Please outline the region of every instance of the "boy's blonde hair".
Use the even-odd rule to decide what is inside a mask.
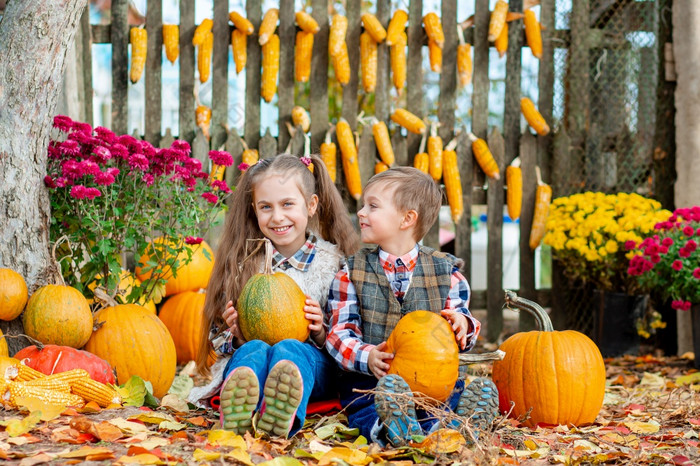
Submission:
[[[413,210],[417,211],[417,222],[414,230],[416,242],[422,239],[437,219],[442,202],[442,193],[440,189],[430,176],[413,167],[395,167],[373,176],[366,185],[365,190],[375,185],[386,185],[395,186],[393,202],[396,209],[402,212]]]

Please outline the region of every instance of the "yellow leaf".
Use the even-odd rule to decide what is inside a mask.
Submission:
[[[664,389],[666,383],[666,379],[659,374],[656,374],[645,372],[638,386],[641,387],[652,390],[658,390],[660,391]]]
[[[440,429],[432,433],[421,442],[417,444],[410,444],[415,447],[422,449],[427,453],[432,455],[436,455],[456,452],[461,450],[466,444],[466,440],[458,431],[451,429]]]
[[[6,431],[10,437],[16,437],[27,433],[33,429],[41,419],[42,414],[39,410],[31,413],[22,419],[11,419],[6,422]]]
[[[161,422],[158,426],[159,430],[178,431],[183,429],[187,427],[187,425],[185,424],[173,421],[163,421],[165,422]]]
[[[529,439],[523,442],[525,447],[530,450],[535,450],[539,447],[538,446],[533,440]]]
[[[149,424],[160,424],[165,421],[177,422],[173,417],[166,413],[156,412],[149,412],[129,417],[127,420],[137,420]]]
[[[596,453],[600,453],[602,451],[600,447],[596,444],[584,439],[578,439],[573,442],[574,449],[579,450],[589,450]]]
[[[365,465],[371,463],[373,459],[365,453],[359,450],[342,447],[335,447],[324,454],[319,460],[318,465],[320,466],[335,463],[342,461],[349,464],[356,465]]]
[[[248,452],[244,449],[236,448],[225,454],[225,459],[232,459],[250,466],[253,466],[253,463]]]
[[[247,449],[247,445],[242,437],[233,432],[219,429],[209,431],[207,439],[209,444],[216,446],[226,446],[238,448]]]
[[[660,427],[658,422],[652,420],[648,422],[636,421],[625,422],[624,425],[628,428],[633,432],[637,434],[643,434],[654,433],[658,432]]]
[[[139,443],[133,443],[133,445],[138,446],[150,450],[168,445],[170,444],[170,441],[166,439],[158,437],[150,437]]]
[[[299,458],[312,458],[318,461],[326,452],[331,449],[328,446],[327,450],[322,451],[318,451],[312,452],[304,450],[300,448],[295,450],[294,455]],[[311,444],[310,447],[311,449]]]
[[[700,383],[700,372],[696,372],[691,374],[678,377],[675,379],[675,383],[680,386],[681,385],[690,385],[698,383]]]
[[[267,461],[259,463],[258,462],[258,466],[303,466],[303,463],[296,459],[291,457],[277,457],[272,460]]]
[[[114,425],[122,430],[125,434],[133,435],[144,432],[146,433],[150,432],[148,428],[141,424],[134,422],[129,421],[123,418],[117,418],[108,420],[108,422]]]
[[[20,408],[24,408],[30,412],[41,411],[41,421],[49,421],[58,418],[65,409],[67,405],[57,404],[53,404],[47,403],[35,397],[20,397],[15,400],[15,404]]]
[[[103,447],[94,447],[84,446],[80,448],[80,449],[59,454],[58,456],[62,458],[85,458],[89,456],[96,455],[109,454],[114,452],[111,449]]]
[[[165,464],[162,460],[155,455],[147,453],[130,456],[122,456],[116,463],[131,464],[156,465]]]
[[[220,459],[223,454],[219,452],[207,451],[197,448],[193,453],[193,459],[196,461],[215,461]]]

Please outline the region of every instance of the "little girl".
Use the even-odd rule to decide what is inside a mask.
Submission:
[[[219,246],[212,276],[208,286],[204,312],[203,338],[197,361],[199,370],[206,370],[207,358],[212,348],[221,358],[232,353],[224,369],[220,397],[221,424],[223,428],[242,434],[253,429],[254,414],[259,432],[286,437],[292,435],[303,426],[309,398],[323,398],[332,384],[334,365],[324,349],[326,330],[322,310],[326,303],[329,287],[336,273],[344,265],[344,256],[353,254],[358,246],[358,239],[340,195],[331,180],[322,161],[315,157],[301,159],[289,154],[281,154],[274,158],[261,160],[249,168],[242,177],[233,195],[222,241]],[[306,295],[305,314],[309,321],[310,339],[304,342],[288,339],[271,346],[259,340],[246,342],[239,328],[235,302],[249,278],[263,269],[263,248],[251,255],[250,238],[268,238],[274,246],[273,271],[282,271],[294,279]]]

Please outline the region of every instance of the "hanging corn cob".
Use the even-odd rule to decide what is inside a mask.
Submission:
[[[397,43],[397,41],[401,39],[401,34],[405,32],[406,23],[408,19],[408,14],[404,10],[396,10],[387,28],[387,32],[386,39],[387,45],[391,46]]]
[[[507,2],[503,0],[498,0],[491,14],[490,18],[488,34],[488,40],[492,42],[500,35],[503,28],[506,23],[506,16],[508,12],[509,6]]]
[[[424,16],[423,20],[425,31],[428,37],[429,41],[434,42],[441,50],[444,44],[444,34],[440,20],[440,19],[436,13],[430,12]]]
[[[295,18],[298,26],[304,31],[313,34],[317,33],[320,29],[320,27],[316,20],[309,14],[303,11],[299,11],[295,13]]]
[[[427,146],[427,150],[429,158],[429,173],[435,182],[439,182],[443,174],[443,141],[437,134],[437,126],[434,122],[431,126],[430,135],[428,138]]]
[[[509,216],[512,220],[516,220],[520,217],[522,204],[522,171],[520,167],[520,160],[517,156],[506,169],[507,207]]]
[[[436,73],[440,73],[442,69],[442,50],[433,40],[429,40],[428,44],[429,52],[429,58],[431,70]]]
[[[147,52],[147,32],[145,28],[130,28],[131,57],[130,78],[131,83],[136,83],[142,76],[145,64]]]
[[[259,159],[259,155],[257,149],[250,149],[244,140],[241,140],[242,144],[243,144],[244,150],[241,156],[242,160],[242,164],[244,164],[249,167],[257,163]]]
[[[295,53],[295,80],[303,83],[308,82],[310,76],[314,35],[311,33],[304,31],[299,31],[296,36]]]
[[[459,41],[457,52],[457,67],[460,86],[466,86],[472,81],[472,70],[473,68],[471,54],[471,44],[465,42],[462,27],[458,24],[457,28]]]
[[[240,73],[245,67],[247,60],[247,35],[243,32],[236,28],[232,31],[231,40],[234,61],[236,66],[236,74]]]
[[[542,41],[540,24],[535,15],[534,11],[529,9],[524,12],[524,20],[526,39],[527,43],[530,48],[533,55],[539,59],[542,57]]]
[[[342,117],[336,126],[336,133],[341,152],[342,164],[347,187],[350,194],[355,200],[359,200],[362,194],[362,188],[357,150],[353,134],[349,123]]]
[[[179,26],[174,24],[163,24],[162,29],[163,42],[165,49],[166,57],[173,65],[179,55]]]
[[[212,114],[212,109],[204,105],[198,104],[195,111],[196,121],[197,126],[201,128],[203,134],[208,140],[210,137],[210,125]]]
[[[374,169],[374,174],[376,174],[389,170],[390,167],[383,162],[379,161],[378,160],[375,164]]]
[[[310,118],[308,113],[303,107],[299,106],[294,106],[291,113],[293,123],[295,127],[299,125],[304,133],[308,132],[310,128]]]
[[[262,46],[266,44],[272,37],[276,29],[279,16],[279,10],[275,8],[268,9],[263,17],[259,30],[258,34],[259,38],[259,44]]]
[[[509,26],[507,22],[506,22],[503,27],[500,34],[496,39],[494,43],[495,48],[499,54],[499,58],[503,57],[507,51],[508,45],[508,36]]]
[[[207,34],[212,33],[213,23],[213,19],[207,18],[202,21],[196,28],[193,35],[192,44],[196,46],[202,45]]]
[[[425,150],[427,138],[427,132],[424,132],[421,141],[418,153],[414,156],[413,166],[424,173],[429,174],[429,157]]]
[[[266,102],[271,102],[277,90],[277,84],[279,65],[280,42],[279,37],[273,33],[262,47],[262,76],[261,95]]]
[[[393,165],[395,161],[395,156],[386,124],[382,121],[380,121],[373,117],[371,121],[372,131],[376,147],[382,162],[389,167]]]
[[[205,83],[209,79],[211,68],[211,61],[213,50],[213,34],[211,31],[206,34],[201,45],[198,46],[198,64],[199,78],[201,83]]]
[[[252,23],[245,17],[235,11],[231,11],[229,14],[229,20],[234,24],[235,28],[245,35],[251,35],[254,31],[254,27]]]
[[[443,159],[443,179],[445,187],[446,195],[450,209],[452,218],[454,223],[459,223],[464,211],[463,200],[463,193],[461,179],[458,166],[457,155],[455,149],[458,137],[455,137],[445,148],[442,155]]]
[[[210,184],[214,181],[222,181],[224,177],[225,173],[225,168],[227,168],[223,165],[221,165],[213,164],[212,167],[210,175]]]
[[[538,135],[545,136],[550,132],[550,128],[541,114],[537,109],[533,101],[527,97],[523,97],[521,100],[521,110],[528,124],[536,131]]]
[[[412,113],[407,110],[399,108],[393,112],[391,116],[391,120],[410,131],[416,134],[423,134],[426,130],[426,126],[424,122],[418,117]]]
[[[485,140],[477,137],[473,134],[469,132],[469,137],[472,142],[472,151],[477,162],[487,176],[497,180],[500,179],[500,173],[498,165],[490,151],[488,146]]]
[[[377,72],[377,44],[369,33],[366,31],[360,35],[361,72],[362,76],[363,89],[367,93],[374,92],[376,86]]]
[[[336,54],[332,56],[332,61],[335,73],[336,80],[342,85],[344,86],[349,83],[351,71],[350,68],[349,56],[347,46],[345,41],[342,41],[339,49]]]
[[[398,37],[395,42],[390,48],[390,54],[392,73],[392,80],[398,94],[400,96],[405,85],[407,69],[406,48],[407,39],[406,34],[402,32]]]
[[[321,159],[325,165],[331,179],[335,184],[337,176],[337,166],[336,153],[337,151],[335,143],[332,142],[331,137],[332,127],[326,132],[324,141],[320,147],[320,153]]]
[[[92,401],[105,408],[111,405],[120,405],[122,401],[121,397],[115,389],[107,385],[87,377],[74,381],[71,386],[72,393],[82,398],[88,402]]]
[[[369,33],[373,40],[378,44],[382,42],[386,39],[387,33],[386,31],[375,15],[368,13],[362,14],[362,22],[364,26],[365,32]]]
[[[341,52],[344,44],[348,26],[348,21],[346,17],[336,13],[333,17],[329,35],[329,54],[333,57]],[[347,52],[347,47],[345,46],[346,54]]]
[[[530,250],[536,250],[545,234],[546,229],[545,227],[552,195],[552,187],[544,183],[541,178],[541,171],[537,165],[536,170],[538,184],[535,195],[535,204],[532,224],[529,241]]]

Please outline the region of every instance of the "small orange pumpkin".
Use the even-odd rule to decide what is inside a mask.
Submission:
[[[127,270],[122,269],[120,273],[120,280],[116,297],[123,303],[124,303],[134,287],[138,287],[142,282]],[[156,306],[154,300],[149,300],[147,301],[142,297],[137,304],[141,305],[154,314],[156,314]],[[97,285],[97,281],[103,276],[98,274],[92,283],[88,284],[88,288],[94,291]],[[88,304],[94,304],[94,299],[88,299]]]
[[[550,319],[544,310],[534,302],[521,298],[509,291],[506,295],[506,303],[534,315],[541,330],[517,333],[506,340],[499,348],[505,352],[504,360],[493,362],[492,378],[499,391],[500,410],[504,413],[510,411],[513,402],[511,417],[518,418],[531,410],[530,417],[523,423],[530,427],[540,424],[581,426],[594,422],[602,406],[605,390],[606,372],[602,355],[593,341],[584,334],[572,330],[554,331]]]
[[[272,273],[272,246],[269,240],[265,239],[265,266],[264,271],[251,277],[245,285],[238,298],[236,306],[241,331],[246,340],[261,340],[271,345],[275,344],[284,339],[295,339],[301,341],[308,339],[310,332],[308,327],[310,322],[305,317],[304,307],[306,298],[304,293],[294,280],[282,272]]]
[[[77,289],[69,286],[48,284],[38,289],[30,297],[23,315],[23,325],[25,333],[29,336],[45,344],[52,344],[62,346],[68,346],[79,349],[86,343],[92,334],[93,322],[92,314],[86,299]]]
[[[171,270],[166,269],[163,277],[167,280],[165,297],[186,291],[197,291],[202,288],[206,288],[214,266],[214,254],[210,246],[204,241],[198,245],[187,245],[177,256],[178,266],[174,277]],[[147,280],[153,275],[151,270],[145,271],[152,251],[148,250],[141,255],[139,262],[135,268],[136,277],[143,282]],[[159,254],[165,250],[163,236],[153,240]],[[188,249],[192,254],[190,262],[185,264],[188,258]]]
[[[202,292],[187,291],[170,297],[161,307],[159,317],[168,329],[174,341],[177,354],[177,360],[179,364],[185,364],[192,360],[196,360],[202,332],[204,303],[206,295]]]
[[[20,315],[26,304],[28,299],[28,290],[24,278],[18,273],[8,268],[0,268],[0,319],[10,321],[14,319]]]
[[[176,370],[176,352],[173,340],[165,325],[153,314],[137,304],[127,304],[103,308],[95,314],[95,322],[101,325],[93,334],[85,346],[85,350],[98,356],[107,361],[117,372],[117,384],[125,384],[133,374],[152,383],[154,396],[161,398],[166,394],[174,379]]]
[[[3,334],[1,330],[0,333],[0,357],[7,357],[9,356],[9,352],[8,345],[6,339]],[[4,372],[0,372],[0,378],[4,377]]]
[[[439,401],[445,401],[453,390],[459,374],[459,350],[453,330],[448,321],[438,313],[422,310],[418,310],[409,313],[401,318],[387,340],[386,351],[394,354],[388,373],[400,375],[408,384],[412,391],[424,394]]]

